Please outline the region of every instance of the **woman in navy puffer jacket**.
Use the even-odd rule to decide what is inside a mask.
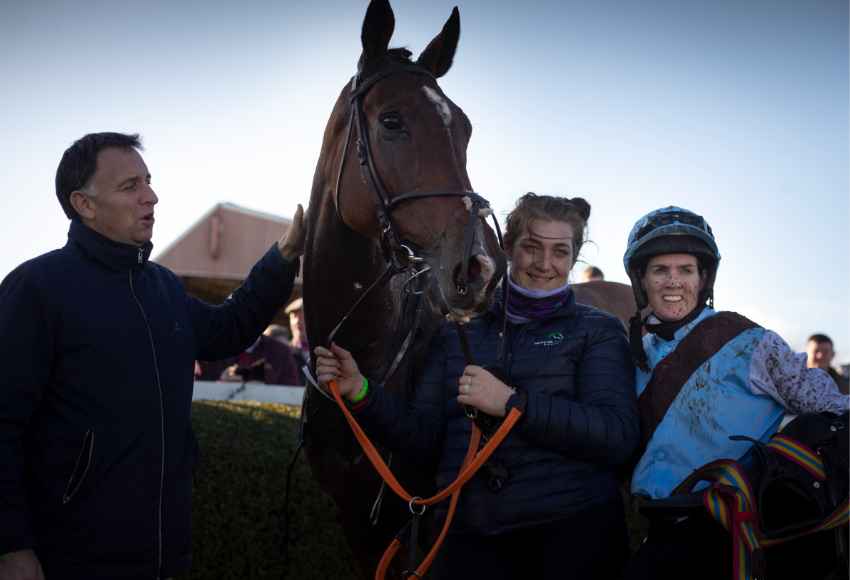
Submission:
[[[509,283],[488,313],[466,325],[475,366],[467,364],[455,329],[447,323],[434,339],[412,405],[377,386],[369,386],[349,353],[338,346],[316,349],[319,381],[336,380],[343,395],[369,434],[389,448],[437,459],[437,484],[442,488],[456,477],[464,456],[472,427],[461,406],[468,405],[492,416],[503,417],[514,406],[524,412],[520,421],[481,471],[468,483],[461,494],[456,517],[434,574],[440,577],[539,578],[607,579],[617,577],[627,554],[627,537],[617,472],[637,446],[639,427],[634,390],[634,372],[623,326],[617,319],[592,307],[576,304],[567,279],[583,242],[590,208],[585,200],[526,194],[508,217],[505,245],[511,261]]]

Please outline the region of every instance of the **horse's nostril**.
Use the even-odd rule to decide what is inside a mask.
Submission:
[[[460,296],[465,296],[469,290],[468,285],[477,283],[481,277],[481,265],[476,257],[474,256],[469,260],[465,277],[463,274],[463,263],[461,262],[455,267],[453,279],[455,283],[456,292]]]
[[[473,281],[479,279],[481,274],[481,266],[477,257],[473,257],[469,262],[468,273],[468,280]]]
[[[466,276],[462,276],[463,268],[463,261],[456,266],[455,265],[454,278],[455,284],[458,288],[458,292],[462,297],[466,292],[466,286],[468,282],[477,282],[480,277],[481,279],[481,264],[475,255],[469,260],[469,264],[466,269]],[[460,292],[461,287],[465,287],[463,293]]]

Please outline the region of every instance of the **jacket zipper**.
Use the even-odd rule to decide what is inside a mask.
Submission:
[[[505,348],[506,351],[504,357],[504,368],[506,376],[510,377],[512,374],[514,348],[518,341],[521,341],[525,333],[525,324],[519,327],[512,325],[506,329],[506,334],[504,338]]]
[[[93,453],[94,435],[93,431],[89,429],[85,433],[82,446],[79,453],[72,473],[66,485],[66,489],[62,497],[62,505],[66,504],[71,501],[84,482],[91,465]],[[82,462],[85,461],[84,467]]]
[[[159,396],[160,412],[161,457],[157,517],[157,557],[156,576],[158,579],[162,566],[162,501],[164,481],[164,466],[165,456],[164,413],[163,396],[155,344],[147,315],[135,292],[133,282],[133,272],[131,268],[129,272],[129,285],[131,294],[139,309],[146,327],[150,343],[156,382]],[[143,259],[142,250],[140,247],[138,257],[140,265]]]

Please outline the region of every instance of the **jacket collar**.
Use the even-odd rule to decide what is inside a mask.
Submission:
[[[504,316],[504,289],[500,283],[494,293],[494,296],[488,309],[488,314],[495,316],[501,320]],[[570,285],[567,297],[563,305],[553,314],[552,318],[568,317],[574,314],[575,308],[575,293]]]
[[[85,225],[79,219],[72,219],[68,235],[69,244],[73,243],[87,256],[113,270],[122,271],[143,267],[147,263],[153,246],[150,240],[141,246],[131,245],[113,241]]]

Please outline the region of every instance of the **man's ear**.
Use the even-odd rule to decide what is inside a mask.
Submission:
[[[69,200],[71,205],[83,220],[92,220],[96,214],[96,210],[94,202],[90,196],[80,190],[76,190],[71,192]]]

